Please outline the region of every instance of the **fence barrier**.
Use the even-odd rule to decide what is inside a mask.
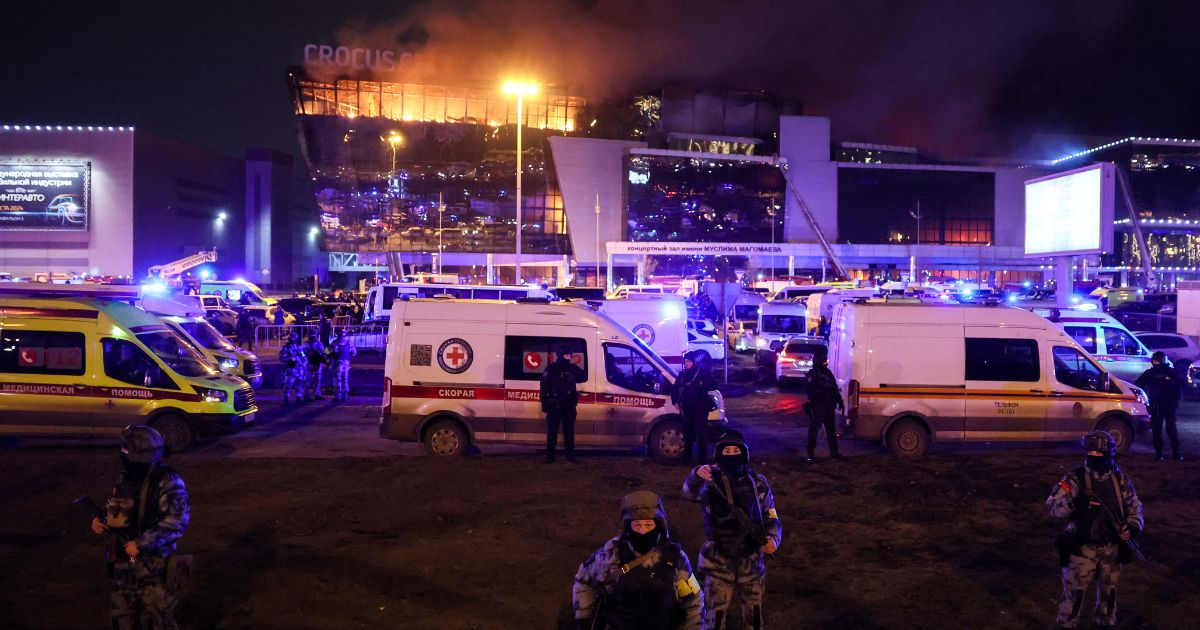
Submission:
[[[336,336],[339,332],[345,334],[357,350],[366,350],[382,351],[386,348],[387,332],[387,325],[370,324],[352,325],[333,325],[331,338]],[[281,349],[293,333],[298,333],[302,339],[306,335],[319,335],[318,325],[260,325],[255,327],[255,349]]]

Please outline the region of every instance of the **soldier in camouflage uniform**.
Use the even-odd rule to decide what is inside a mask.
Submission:
[[[1046,506],[1052,516],[1069,519],[1066,531],[1060,535],[1058,542],[1062,571],[1062,591],[1056,621],[1060,628],[1076,628],[1086,591],[1095,584],[1095,623],[1101,627],[1114,627],[1117,622],[1116,590],[1122,566],[1131,552],[1128,542],[1140,535],[1144,525],[1141,502],[1131,481],[1114,463],[1116,442],[1108,432],[1094,431],[1082,437],[1081,443],[1087,452],[1085,464],[1074,469],[1060,480],[1046,501]]]
[[[177,542],[188,526],[190,510],[186,488],[180,474],[161,464],[164,447],[163,437],[151,427],[140,425],[126,428],[122,434],[121,458],[125,469],[106,505],[106,519],[94,518],[91,526],[95,533],[116,536],[106,555],[110,574],[115,579],[116,589],[110,595],[112,627],[117,630],[172,630],[178,627],[172,615],[179,599],[175,581],[190,564],[190,557],[174,558]]]
[[[351,358],[357,355],[357,350],[345,334],[344,330],[339,330],[331,345],[330,354],[335,371],[336,400],[344,400],[348,398],[349,388],[349,381],[351,366]]]
[[[653,629],[699,630],[701,623],[703,596],[686,555],[670,535],[665,511],[658,496],[650,491],[638,491],[625,496],[621,504],[621,532],[590,556],[578,569],[573,588],[573,606],[577,627],[585,630],[594,627],[607,627],[614,630]]]
[[[299,333],[293,333],[280,352],[280,360],[285,369],[284,376],[284,403],[290,403],[293,399],[299,400],[302,394],[302,389],[305,383],[307,360],[301,347]]]
[[[692,469],[684,483],[682,493],[685,498],[702,503],[706,537],[700,553],[698,571],[703,576],[706,611],[704,629],[722,630],[730,617],[729,610],[735,591],[740,599],[739,617],[744,621],[748,615],[754,629],[761,630],[763,623],[762,602],[765,585],[765,557],[775,552],[781,543],[782,531],[768,480],[749,467],[749,449],[740,432],[728,430],[716,443],[714,451],[715,465],[702,465]]]
[[[304,401],[315,400],[324,400],[321,390],[321,381],[327,357],[326,349],[317,336],[313,335],[306,335],[301,347],[305,358],[306,371],[304,385]]]

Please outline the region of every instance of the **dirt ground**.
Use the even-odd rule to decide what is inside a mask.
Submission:
[[[191,493],[193,522],[182,548],[197,557],[196,588],[177,613],[185,628],[554,628],[567,610],[572,577],[577,565],[617,529],[617,501],[628,491],[645,487],[663,494],[674,532],[693,557],[703,539],[698,507],[679,498],[685,469],[632,455],[587,455],[579,465],[544,465],[532,454],[491,455],[452,461],[420,457],[230,460],[177,456]],[[810,466],[785,453],[753,458],[753,466],[771,479],[785,531],[781,551],[769,562],[766,614],[772,628],[1023,628],[1051,626],[1059,584],[1052,538],[1058,526],[1047,517],[1042,502],[1058,476],[1078,459],[1061,451],[1032,448],[934,455],[912,462],[872,453]],[[106,628],[106,590],[99,541],[87,531],[87,518],[66,505],[77,494],[104,495],[118,466],[110,448],[51,447],[11,449],[0,455],[0,626],[7,628]],[[1200,463],[1154,464],[1144,452],[1124,461],[1146,504],[1147,530],[1143,545],[1152,562],[1127,566],[1120,595],[1122,628],[1195,628],[1200,614],[1200,547],[1194,540],[1200,505]]]

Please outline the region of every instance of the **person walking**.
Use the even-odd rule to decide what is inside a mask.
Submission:
[[[294,400],[300,400],[305,386],[307,373],[307,358],[302,347],[299,333],[293,331],[280,352],[279,358],[284,367],[284,403],[290,403]]]
[[[330,350],[331,368],[335,370],[335,400],[342,401],[348,399],[351,365],[351,358],[357,355],[357,350],[343,330],[339,330],[334,339]]]
[[[1183,462],[1176,423],[1176,412],[1182,395],[1183,383],[1178,373],[1170,366],[1164,351],[1155,351],[1151,357],[1152,366],[1136,379],[1135,385],[1145,390],[1149,398],[1149,410],[1151,418],[1152,438],[1155,451],[1155,456],[1158,461],[1165,461],[1162,436],[1164,425],[1171,445],[1173,459]]]
[[[1134,542],[1144,528],[1142,504],[1131,481],[1115,463],[1116,441],[1106,431],[1094,431],[1083,436],[1080,442],[1086,453],[1085,463],[1069,472],[1057,483],[1045,504],[1052,517],[1070,520],[1057,541],[1060,559],[1062,588],[1056,619],[1059,628],[1073,628],[1077,626],[1086,591],[1094,587],[1095,607],[1095,624],[1100,627],[1115,627],[1117,622],[1116,593],[1122,565],[1132,557]]]
[[[671,536],[665,511],[659,496],[643,489],[622,498],[620,531],[579,566],[572,590],[572,602],[576,627],[581,630],[602,627],[618,630],[660,629],[665,630],[698,630],[702,621],[703,595],[688,558],[677,541]]]
[[[182,476],[161,462],[165,450],[163,437],[150,426],[137,425],[126,428],[121,435],[121,457],[123,471],[105,506],[105,518],[94,517],[90,525],[93,533],[115,537],[106,554],[109,573],[117,586],[110,596],[111,627],[118,630],[150,629],[173,630],[179,628],[173,616],[182,589],[180,579],[189,572],[191,556],[175,556],[177,543],[188,527],[190,516],[188,495]]]
[[[708,436],[708,414],[715,407],[709,392],[717,389],[718,385],[712,376],[707,361],[696,352],[686,352],[683,359],[683,369],[679,374],[676,387],[672,393],[673,402],[677,405],[683,417],[685,446],[683,461],[688,462],[692,460],[693,444],[695,444],[701,461],[706,461],[710,454],[707,449]]]
[[[326,359],[326,349],[319,339],[310,335],[306,335],[302,347],[303,353],[305,358],[306,372],[304,396],[305,401],[324,399],[320,389],[322,376]]]
[[[812,360],[813,364],[806,377],[806,390],[809,401],[804,405],[809,415],[809,424],[807,438],[807,462],[812,463],[815,459],[815,450],[819,431],[824,427],[831,458],[842,459],[838,450],[836,424],[836,409],[844,409],[844,403],[834,375],[828,367],[828,349],[823,346],[816,349]]]
[[[701,502],[706,538],[699,555],[698,572],[704,576],[705,630],[723,630],[730,617],[729,611],[735,591],[740,601],[739,617],[744,623],[747,616],[755,630],[763,628],[762,609],[766,570],[765,558],[778,550],[782,537],[782,529],[768,480],[749,466],[749,448],[740,432],[729,430],[716,441],[714,463],[701,465],[691,470],[683,484],[682,495],[685,499]]]
[[[276,306],[274,309],[273,320],[273,324],[278,327],[283,327],[286,323],[286,319],[284,311],[281,307]]]
[[[568,346],[562,346],[556,349],[556,359],[545,369],[540,382],[539,394],[542,410],[547,417],[546,463],[554,462],[558,430],[562,428],[564,448],[568,462],[576,463],[574,447],[574,427],[578,402],[577,384],[584,382],[585,375],[582,369],[573,363],[573,350]]]
[[[238,313],[236,321],[236,327],[238,339],[238,346],[246,348],[253,352],[254,332],[254,324],[252,319],[247,311],[244,309]]]

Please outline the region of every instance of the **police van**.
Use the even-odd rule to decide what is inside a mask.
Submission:
[[[754,342],[756,350],[764,350],[777,353],[790,338],[808,335],[806,305],[801,301],[780,301],[765,303],[759,309],[758,324]],[[814,299],[811,295],[808,299]]]
[[[1071,309],[1048,309],[1034,308],[1033,312],[1044,316],[1074,339],[1081,347],[1090,354],[1108,371],[1125,380],[1134,381],[1151,366],[1151,351],[1123,325],[1110,315],[1100,312]]]
[[[830,342],[830,364],[846,402],[846,430],[855,438],[884,442],[893,453],[903,456],[921,456],[932,441],[992,441],[1011,440],[1070,441],[1093,429],[1111,432],[1121,453],[1129,449],[1136,433],[1148,427],[1147,399],[1141,389],[1112,376],[1103,364],[1096,361],[1070,336],[1033,312],[1006,306],[905,303],[844,303],[835,307]]]
[[[147,423],[159,430],[172,451],[188,449],[197,433],[214,428],[240,426],[253,421],[257,410],[253,389],[241,378],[220,372],[156,317],[124,302],[93,297],[0,297],[0,435],[118,436],[128,424]]]
[[[486,443],[546,444],[546,420],[539,403],[540,378],[560,347],[569,347],[586,377],[578,386],[580,397],[575,428],[576,445],[581,448],[616,449],[646,448],[655,456],[678,460],[684,452],[683,420],[670,400],[677,374],[662,358],[609,316],[584,303],[414,299],[395,301],[390,319],[385,368],[385,390],[379,431],[382,438],[423,443],[427,454],[464,455],[470,445]],[[714,428],[725,423],[724,404],[719,392],[712,393],[715,408],[708,419]]]
[[[500,300],[515,300],[529,298],[558,298],[554,289],[523,285],[458,285],[415,283],[387,283],[374,286],[369,289],[364,304],[364,322],[386,322],[390,316],[392,305],[397,299],[424,298],[442,297],[447,298]]]

